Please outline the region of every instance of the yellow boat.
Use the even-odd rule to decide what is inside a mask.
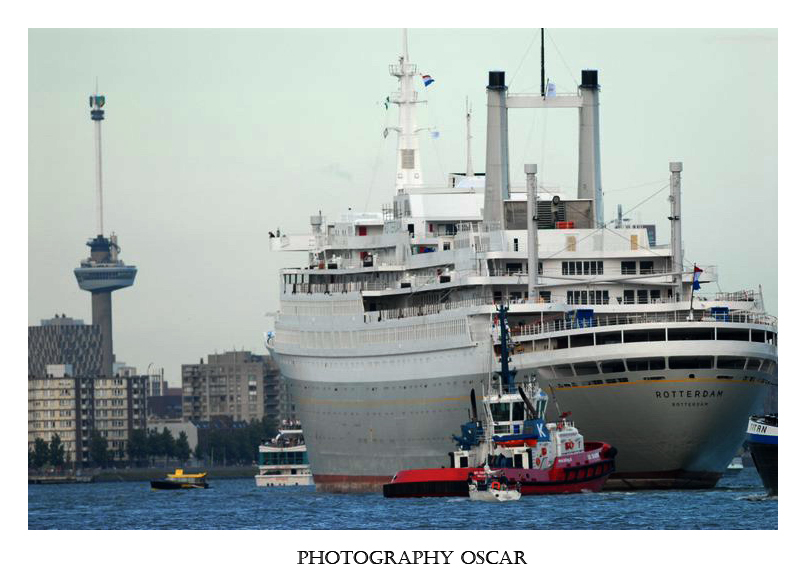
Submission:
[[[207,473],[186,473],[181,469],[176,469],[174,473],[167,474],[165,479],[159,480],[151,480],[151,489],[168,489],[166,490],[179,489],[209,488],[209,486],[206,480]]]

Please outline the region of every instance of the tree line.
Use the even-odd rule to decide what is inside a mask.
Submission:
[[[61,467],[67,464],[65,449],[58,434],[52,435],[50,443],[40,437],[35,440],[33,448],[29,448],[28,457],[28,462],[29,466],[38,469],[46,466]]]
[[[258,445],[265,439],[273,437],[278,433],[274,420],[264,417],[261,421],[255,420],[239,426],[203,429],[199,430],[199,440],[194,455],[197,459],[206,461],[210,464],[218,463],[232,465],[239,464],[248,465],[258,461]]]
[[[185,432],[181,431],[176,439],[168,428],[164,427],[162,431],[138,429],[133,430],[125,450],[110,450],[107,439],[97,430],[92,430],[88,448],[90,465],[104,467],[114,463],[120,464],[126,462],[134,466],[146,466],[156,464],[158,460],[175,460],[185,463],[190,457],[192,452]],[[260,421],[255,420],[241,425],[222,427],[199,428],[198,445],[193,453],[196,459],[205,461],[209,464],[251,464],[257,460],[258,447],[261,441],[278,433],[273,421],[265,417]],[[29,448],[29,467],[40,468],[47,466],[60,467],[72,465],[66,457],[64,446],[58,434],[53,434],[50,443],[40,438],[35,439],[33,448]]]

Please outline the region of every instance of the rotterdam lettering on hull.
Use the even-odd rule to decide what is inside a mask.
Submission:
[[[719,398],[723,396],[723,390],[674,390],[672,391],[656,391],[655,395],[657,399],[694,398]]]

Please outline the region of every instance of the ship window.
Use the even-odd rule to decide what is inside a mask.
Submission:
[[[640,261],[639,264],[640,274],[645,275],[653,273],[653,260],[649,261]]]
[[[538,295],[541,301],[547,303],[551,302],[551,292],[549,291],[539,291]]]
[[[491,403],[490,406],[491,415],[494,421],[500,422],[503,421],[510,421],[510,404],[506,403]]]
[[[658,370],[665,368],[665,359],[662,357],[653,357],[649,358],[627,359],[626,362],[628,370],[633,372],[635,371]]]
[[[612,332],[596,333],[596,345],[614,344],[618,344],[622,343],[622,331],[616,331]]]
[[[594,345],[594,334],[581,334],[579,335],[570,335],[570,344],[571,348],[575,348]]]
[[[636,275],[636,261],[621,261],[621,273],[624,275]]]
[[[603,373],[617,373],[625,371],[625,367],[624,363],[621,359],[619,360],[604,361],[600,363],[600,367]]]
[[[577,376],[587,375],[598,374],[599,372],[596,362],[582,362],[574,364],[574,369]]]
[[[560,337],[555,337],[551,339],[552,349],[564,349],[568,348],[568,336],[562,336]]]
[[[467,468],[468,466],[468,461],[469,457],[467,456],[461,456],[460,459],[460,468]]]
[[[749,341],[749,332],[747,329],[719,328],[717,328],[717,340],[726,340]]]
[[[669,357],[669,369],[710,369],[713,365],[713,357],[709,356],[682,356],[678,357]]]
[[[761,360],[753,358],[748,358],[748,362],[746,366],[746,370],[759,370],[761,364]]]
[[[624,330],[624,343],[642,342],[663,341],[665,340],[665,331],[662,329],[654,329],[650,330]]]
[[[595,261],[572,261],[562,262],[562,275],[599,275],[603,274],[603,261]]]
[[[668,330],[668,340],[672,341],[693,340],[714,340],[714,329],[710,328],[672,328]]]
[[[511,275],[520,274],[522,271],[522,263],[506,263],[506,274]]]
[[[570,364],[560,364],[554,366],[556,372],[558,377],[570,377],[574,375]]]
[[[525,411],[524,402],[514,402],[512,410],[512,421],[519,421],[524,420]]]
[[[637,303],[640,304],[647,304],[648,302],[648,291],[643,289],[644,290],[637,290]]]
[[[765,342],[765,331],[755,329],[751,329],[751,341],[756,342]]]
[[[717,356],[717,369],[744,369],[746,360],[745,357]]]
[[[624,299],[624,303],[627,304],[634,304],[635,302],[635,294],[634,290],[625,290],[623,291]]]

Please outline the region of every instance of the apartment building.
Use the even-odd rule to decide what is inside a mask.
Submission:
[[[28,443],[31,448],[38,437],[50,442],[52,435],[58,434],[65,448],[65,459],[72,463],[90,465],[90,440],[93,430],[97,430],[107,441],[107,447],[111,460],[128,460],[128,443],[134,430],[146,428],[145,394],[147,387],[147,376],[136,376],[104,378],[73,376],[68,368],[57,374],[49,368],[50,377],[28,379]]]
[[[183,364],[182,369],[182,415],[184,420],[207,421],[219,417],[228,417],[235,421],[261,420],[265,415],[279,422],[279,407],[280,377],[278,369],[267,355],[255,355],[247,351],[232,351],[208,356],[207,365],[201,358],[199,364]]]

